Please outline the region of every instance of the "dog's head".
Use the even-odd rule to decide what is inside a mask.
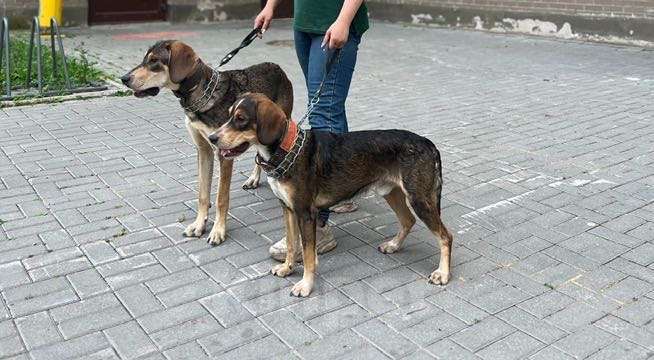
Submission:
[[[148,49],[141,63],[126,74],[121,77],[121,81],[128,87],[133,90],[136,97],[154,96],[158,94],[161,88],[165,87],[175,90],[179,87],[179,83],[183,81],[186,77],[192,74],[198,62],[198,58],[192,48],[181,41],[171,40],[167,40],[158,42]]]
[[[219,149],[222,156],[226,158],[234,158],[242,154],[252,145],[256,146],[260,149],[267,148],[278,144],[284,135],[288,121],[283,110],[265,95],[260,93],[245,93],[238,98],[229,110],[229,120],[215,132],[209,135],[210,142]]]

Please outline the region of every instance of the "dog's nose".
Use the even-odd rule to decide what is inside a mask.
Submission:
[[[125,74],[120,78],[121,82],[125,85],[128,85],[131,79],[131,75],[129,74]]]
[[[218,137],[217,133],[214,132],[208,136],[208,140],[213,144],[215,145],[218,141],[219,137]]]

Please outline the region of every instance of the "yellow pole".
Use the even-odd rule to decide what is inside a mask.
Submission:
[[[50,20],[53,16],[58,24],[62,26],[63,0],[40,0],[39,15],[39,24],[41,28],[50,28]]]

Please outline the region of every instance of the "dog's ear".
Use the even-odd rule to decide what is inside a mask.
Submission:
[[[271,145],[280,140],[284,133],[286,127],[287,121],[286,115],[280,107],[266,97],[264,97],[257,100],[257,119],[256,123],[257,129],[257,137],[259,142],[264,145]]]
[[[191,47],[180,41],[173,41],[168,44],[170,55],[168,67],[169,67],[170,80],[174,83],[179,83],[185,79],[194,70],[198,60],[197,56]]]

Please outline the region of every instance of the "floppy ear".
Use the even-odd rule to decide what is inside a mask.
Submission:
[[[287,120],[286,116],[282,109],[268,98],[258,99],[256,115],[257,113],[257,137],[259,142],[264,145],[271,145],[282,140],[282,137],[286,128]]]
[[[179,83],[185,79],[194,69],[198,60],[197,56],[191,47],[179,41],[174,41],[169,44],[170,55],[169,68],[170,80],[174,83]]]

